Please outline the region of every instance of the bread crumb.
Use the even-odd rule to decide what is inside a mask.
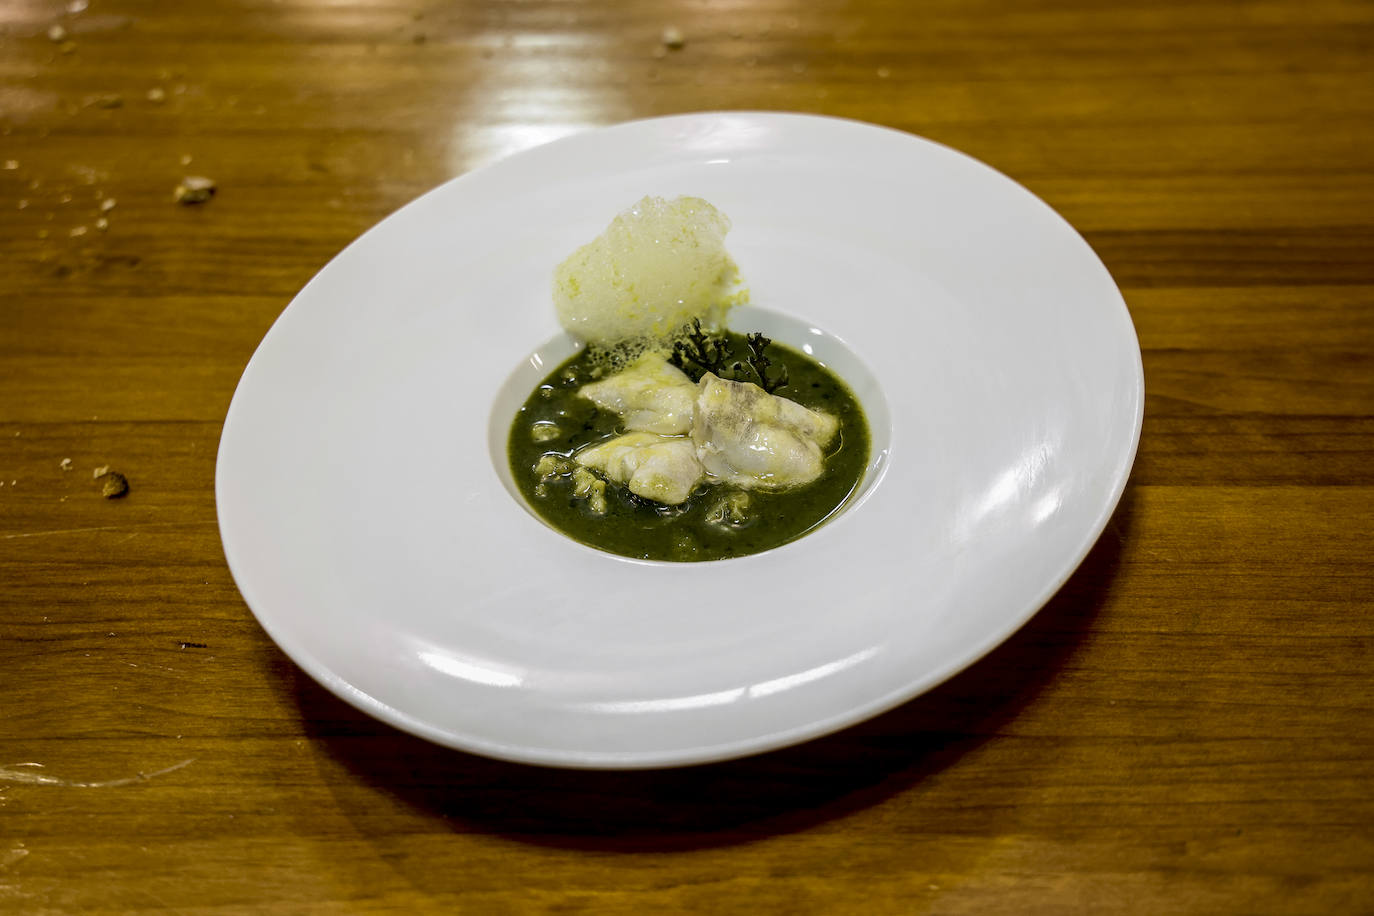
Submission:
[[[105,217],[100,217],[95,220],[94,224],[97,229],[103,232],[107,230],[109,226],[109,222]]]
[[[49,40],[55,43],[59,43],[67,39],[68,33],[66,29],[60,24],[53,24],[47,31],[47,36]]]
[[[114,198],[107,198],[102,200],[100,206],[101,213],[108,212],[116,207],[117,203]]]
[[[184,205],[193,205],[203,203],[211,199],[217,191],[217,186],[213,180],[202,176],[189,176],[182,179],[176,190],[176,201]]]
[[[96,468],[93,473],[93,478],[97,479],[110,472],[110,467],[107,465]]]
[[[72,460],[69,458],[63,458],[58,466],[64,471],[72,471]]]
[[[108,499],[121,498],[129,492],[129,485],[126,477],[119,472],[111,471],[101,477],[104,481],[102,488],[102,495]]]
[[[676,50],[684,47],[686,39],[684,33],[678,28],[674,26],[669,26],[663,30],[661,37],[662,44],[668,48]]]
[[[69,232],[70,237],[77,237],[84,236],[88,231],[86,226],[83,225],[72,228]]]
[[[160,87],[153,87],[147,91],[146,97],[148,101],[155,103],[160,103],[164,102],[166,98],[166,91]]]
[[[11,159],[4,162],[3,168],[6,170],[15,170],[19,168],[20,163],[16,160]]]

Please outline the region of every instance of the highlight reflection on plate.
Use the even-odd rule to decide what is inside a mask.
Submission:
[[[1144,391],[1138,346],[1123,299],[1098,259],[1070,226],[1021,186],[964,155],[910,135],[855,122],[779,113],[706,113],[634,122],[561,139],[445,184],[380,223],[333,260],[284,311],[245,370],[224,425],[215,485],[226,558],[245,599],[270,636],[307,672],[348,702],[396,726],[452,747],[516,761],[580,767],[644,767],[703,762],[754,753],[829,732],[895,706],[964,668],[1021,626],[1069,576],[1101,532],[1123,489],[1138,443]],[[878,458],[862,499],[803,539],[765,554],[709,564],[639,563],[568,541],[531,516],[509,489],[501,447],[521,366],[559,335],[548,288],[553,265],[644,194],[703,196],[733,219],[728,244],[758,309],[733,321],[773,321],[780,341],[815,327],[868,410]]]

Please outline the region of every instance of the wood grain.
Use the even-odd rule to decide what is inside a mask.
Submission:
[[[1374,6],[1364,2],[1089,2],[1082,0],[588,2],[216,0],[176,5],[147,0],[20,0],[0,7],[0,774],[0,912],[960,913],[1374,913]],[[899,709],[837,735],[757,758],[685,770],[622,774],[564,772],[503,764],[435,748],[356,713],[299,673],[257,627],[225,568],[215,523],[213,471],[220,426],[239,373],[288,299],[337,251],[385,214],[443,180],[535,143],[626,118],[724,107],[810,111],[886,123],[966,150],[1029,186],[1082,230],[1123,288],[1140,336],[1148,386],[1144,433],[1132,483],[1108,531],[1067,586],[1019,633],[972,669]],[[220,193],[203,207],[177,207],[171,192],[187,173],[214,177]],[[107,464],[130,477],[128,498],[103,500],[91,470]],[[683,50],[660,47],[668,24],[686,33]]]

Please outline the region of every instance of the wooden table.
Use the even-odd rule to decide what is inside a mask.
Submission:
[[[14,0],[0,13],[0,911],[619,913],[1374,913],[1374,299],[1374,6],[1361,2],[797,2],[758,0],[657,3],[224,0],[202,2]],[[727,108],[802,110],[876,121],[953,145],[1021,180],[1081,229],[1123,287],[1143,344],[1148,400],[1140,455],[1120,511],[1079,572],[1029,625],[972,670],[887,715],[824,740],[732,764],[625,774],[548,770],[493,762],[428,745],[354,712],[297,671],[259,628],[232,583],[219,546],[212,484],[218,433],[238,376],[270,323],[314,272],[369,225],[430,186],[506,154],[584,128],[652,114]],[[212,177],[219,193],[202,206],[178,206],[172,192],[186,175]],[[128,496],[105,500],[92,470],[107,465],[128,476]],[[682,30],[683,48],[663,45],[667,26]]]

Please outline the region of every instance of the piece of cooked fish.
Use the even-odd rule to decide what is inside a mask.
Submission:
[[[834,437],[840,424],[836,418],[807,408],[788,399],[769,394],[754,384],[723,380],[708,371],[699,382],[692,432],[699,462],[708,474],[745,489],[783,489],[807,484],[818,478],[824,470],[824,449]]]
[[[691,430],[694,406],[697,396],[697,387],[688,376],[656,353],[646,353],[623,370],[602,380],[585,385],[577,392],[601,408],[619,414],[624,421],[626,429],[668,435],[686,434]]]
[[[687,437],[667,437],[645,432],[632,432],[583,449],[573,455],[574,460],[583,466],[599,471],[615,482],[625,485],[633,494],[667,505],[678,505],[684,502],[704,476],[702,466],[696,456],[696,447],[692,439]]]

